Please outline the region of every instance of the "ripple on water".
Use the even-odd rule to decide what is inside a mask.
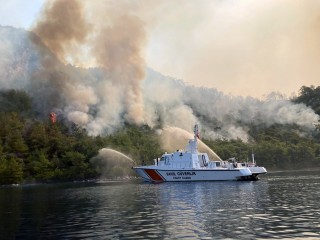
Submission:
[[[11,191],[0,189],[0,200],[11,218],[4,222],[8,236],[14,236],[21,239],[27,238],[32,239],[138,239],[258,239],[271,238],[275,239],[292,238],[320,238],[319,180],[319,174],[313,174],[309,176],[296,176],[297,172],[285,176],[279,175],[268,175],[258,182],[212,182],[190,183],[146,184],[139,182],[86,184],[37,186],[35,187]],[[9,208],[12,204],[16,208]]]

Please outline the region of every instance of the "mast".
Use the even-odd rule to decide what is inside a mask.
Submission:
[[[253,165],[255,162],[253,150],[253,147],[252,149],[252,161]]]
[[[197,152],[198,150],[198,138],[200,138],[199,132],[199,128],[197,123],[195,123],[194,130],[194,144],[193,148],[194,146],[194,151]]]
[[[198,126],[197,122],[194,127],[194,139],[197,143],[197,139],[199,138],[199,133]]]
[[[198,124],[196,123],[194,127],[194,139],[189,139],[188,144],[186,150],[186,151],[191,153],[196,154],[198,153],[198,143],[199,133]]]

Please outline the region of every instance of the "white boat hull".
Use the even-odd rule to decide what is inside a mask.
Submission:
[[[213,161],[209,159],[208,154],[206,153],[199,152],[197,147],[199,134],[197,123],[194,128],[194,138],[189,140],[185,151],[181,150],[177,150],[176,152],[168,153],[166,152],[159,158],[154,159],[154,165],[140,166],[133,167],[137,174],[147,181],[155,183],[166,182],[179,182],[202,181],[221,181],[244,180],[258,180],[257,175],[259,174],[266,173],[266,169],[255,166],[254,161],[250,166],[255,171],[254,175],[247,163],[242,163],[240,164],[235,161],[222,161],[221,159]]]
[[[257,175],[262,174],[266,174],[267,172],[267,170],[263,167],[248,167],[252,173],[252,174]]]
[[[251,171],[247,168],[229,169],[186,169],[182,170],[172,169],[160,169],[148,167],[135,167],[133,168],[138,175],[142,177],[144,180],[157,183],[158,182],[176,182],[199,181],[224,181],[241,180],[246,178],[252,175]]]

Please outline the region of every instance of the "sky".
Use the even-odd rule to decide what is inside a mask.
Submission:
[[[0,17],[0,24],[4,26],[13,26],[15,27],[28,29],[30,27],[37,17],[41,8],[45,1],[43,0],[12,0],[8,1],[4,0],[1,0]]]
[[[165,75],[180,79],[192,85],[215,88],[227,94],[256,97],[261,98],[274,91],[288,95],[297,94],[301,86],[319,85],[320,67],[318,66],[320,61],[320,1],[316,0],[305,1],[297,0],[268,0],[264,1],[248,0],[189,0],[156,0],[150,1],[144,0],[118,1],[113,2],[129,2],[130,10],[145,22],[147,41],[144,52],[146,65]],[[44,0],[1,0],[0,17],[0,24],[29,29],[33,26],[45,2]]]

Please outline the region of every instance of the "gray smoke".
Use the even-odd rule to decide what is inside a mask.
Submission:
[[[45,101],[42,108],[60,109],[69,120],[88,129],[90,135],[96,135],[106,132],[110,133],[115,128],[125,122],[137,124],[143,123],[143,104],[140,83],[144,78],[145,63],[141,53],[146,41],[144,25],[141,19],[128,11],[128,5],[120,3],[114,7],[113,2],[96,2],[91,4],[91,13],[85,12],[85,3],[77,0],[52,0],[47,2],[38,21],[34,25],[32,31],[36,33],[57,58],[51,57],[41,57],[41,63],[33,78],[33,89],[38,89],[47,95],[50,100],[50,106]],[[71,63],[76,66],[87,66],[87,60],[100,68],[84,74],[83,70],[64,64]],[[38,41],[32,40],[35,45],[43,45]],[[94,15],[102,8],[101,15]],[[39,51],[40,56],[44,55],[43,51]],[[91,108],[95,109],[94,113],[90,112]]]
[[[200,122],[202,129],[202,134],[206,137],[212,139],[220,138],[249,140],[248,130],[249,126],[270,126],[274,124],[295,124],[302,127],[305,131],[309,132],[319,120],[319,116],[311,109],[302,104],[294,104],[285,96],[278,93],[271,93],[263,100],[250,97],[246,97],[227,95],[215,89],[194,87],[183,82],[165,77],[149,69],[148,77],[144,83],[144,87],[145,101],[148,105],[147,109],[151,109],[162,121],[167,126],[176,126],[192,132],[192,127],[195,122]],[[149,125],[154,124],[154,118],[145,118],[150,121]]]
[[[227,95],[212,88],[199,88],[166,76],[146,68],[143,52],[147,42],[147,30],[145,20],[152,17],[134,12],[138,8],[142,12],[141,7],[126,1],[97,1],[93,3],[73,0],[69,1],[60,0],[47,2],[39,19],[32,29],[38,35],[11,28],[0,27],[0,50],[1,54],[0,65],[0,89],[18,88],[27,90],[35,100],[37,111],[45,116],[54,111],[87,130],[90,135],[109,134],[127,122],[137,124],[144,123],[156,128],[160,124],[165,127],[177,127],[191,132],[195,121],[200,123],[203,136],[213,139],[221,138],[249,140],[248,129],[249,125],[297,124],[307,131],[312,130],[319,117],[309,108],[302,104],[294,104],[287,98],[279,94],[271,94],[263,100],[247,97]],[[67,1],[74,11],[64,11],[64,5]]]

